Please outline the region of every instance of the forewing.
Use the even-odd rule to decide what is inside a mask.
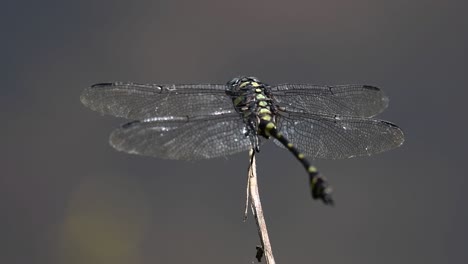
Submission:
[[[140,84],[116,82],[114,83],[105,83],[97,84],[85,89],[81,96],[81,102],[86,106],[93,110],[101,113],[129,119],[136,119],[140,120],[154,117],[185,116],[189,117],[215,114],[230,113],[234,112],[231,99],[225,93],[226,85],[206,84],[184,85],[174,85]]]
[[[271,88],[272,93],[276,101],[288,111],[311,113],[321,113],[337,115],[350,116],[371,117],[376,115],[383,111],[388,105],[388,99],[379,88],[373,86],[363,85],[347,85],[325,86],[306,84],[282,84]]]
[[[282,113],[277,119],[277,124],[278,130],[300,150],[309,157],[314,158],[339,159],[370,155],[386,151],[400,146],[404,140],[404,136],[402,130],[395,125],[389,122],[375,119],[312,114],[304,113]],[[282,144],[277,141],[274,142],[278,145]]]
[[[251,148],[249,139],[245,135],[245,125],[238,114],[204,117],[191,119],[187,118],[175,118],[168,121],[166,118],[131,122],[124,125],[121,128],[114,130],[110,137],[110,143],[115,149],[129,153],[168,159],[183,160],[191,160],[206,159],[230,155],[238,152],[245,151]]]

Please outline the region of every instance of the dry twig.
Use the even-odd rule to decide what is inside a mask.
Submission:
[[[244,217],[244,221],[247,217],[247,210],[249,202],[250,202],[252,212],[255,218],[261,243],[261,247],[257,247],[257,255],[256,257],[259,262],[261,261],[262,255],[265,255],[266,263],[269,264],[276,264],[274,259],[265,221],[262,208],[258,189],[256,169],[255,151],[253,149],[249,151],[250,160],[250,164],[248,172],[247,195],[246,205]]]

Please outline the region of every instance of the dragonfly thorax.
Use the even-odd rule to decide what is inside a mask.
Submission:
[[[269,86],[263,83],[254,77],[239,77],[228,82],[227,87],[226,94],[230,96],[236,110],[242,117],[247,127],[247,131],[246,135],[249,136],[252,143],[258,149],[258,134],[268,139],[269,137],[259,126],[262,121],[265,121],[275,123],[274,107],[272,104],[272,100],[269,91]]]

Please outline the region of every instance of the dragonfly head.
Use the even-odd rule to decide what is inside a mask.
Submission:
[[[245,83],[252,83],[250,82],[260,83],[260,81],[258,78],[254,77],[253,77],[239,76],[241,77],[236,77],[232,79],[232,80],[227,83],[228,86],[233,87],[240,86]]]

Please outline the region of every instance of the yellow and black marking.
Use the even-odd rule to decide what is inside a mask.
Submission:
[[[258,135],[267,138],[273,137],[282,143],[298,159],[308,172],[309,176],[311,192],[314,199],[320,199],[326,204],[332,205],[333,201],[331,197],[331,189],[323,177],[321,177],[318,171],[294,145],[277,130],[276,123],[276,113],[279,108],[272,104],[272,100],[267,90],[267,85],[263,84],[253,77],[234,78],[229,84],[228,82],[229,87],[226,93],[232,97],[233,104],[237,111],[244,119],[244,121],[247,126],[247,132],[246,136],[249,136],[253,147],[259,152],[259,143]]]
[[[290,150],[293,154],[305,168],[309,175],[310,186],[313,199],[320,199],[326,204],[333,205],[333,200],[331,196],[331,188],[323,177],[319,173],[315,166],[311,165],[308,159],[306,159],[304,154],[299,151],[288,139],[278,132],[274,123],[264,120],[260,121],[259,131],[263,136],[267,137],[272,137],[276,139],[281,142],[284,146]]]

